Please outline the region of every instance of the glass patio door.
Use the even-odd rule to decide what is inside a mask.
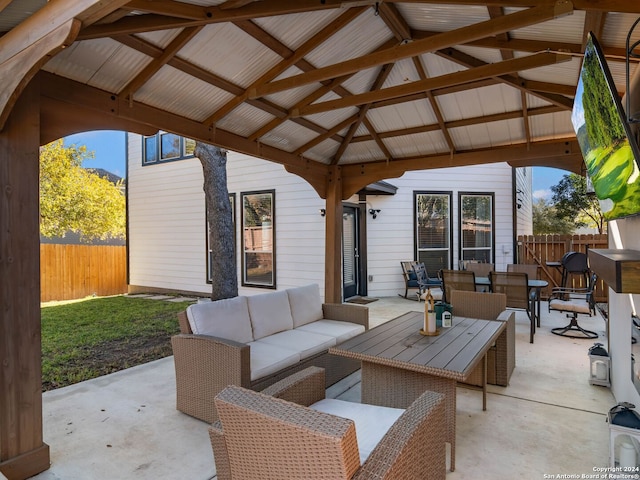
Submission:
[[[346,299],[358,295],[360,279],[359,277],[360,265],[360,261],[359,250],[358,209],[350,206],[343,206],[343,237],[342,241],[343,259],[342,265],[343,275],[343,297]]]

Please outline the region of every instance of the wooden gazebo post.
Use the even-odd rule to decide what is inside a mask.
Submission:
[[[31,83],[20,96],[0,135],[0,471],[9,479],[27,478],[49,468],[49,447],[43,442],[42,411],[40,293],[39,198],[39,156],[40,136],[39,89],[37,83]]]
[[[342,203],[343,196],[341,167],[334,166],[329,168],[329,172],[326,181],[326,229],[325,236],[326,240],[325,249],[325,302],[330,303],[342,303],[342,214],[343,210]]]

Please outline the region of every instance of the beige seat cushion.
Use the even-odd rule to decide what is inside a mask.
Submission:
[[[293,320],[294,328],[322,319],[323,317],[322,303],[320,297],[318,284],[312,284],[306,286],[288,289],[286,291],[288,295]]]
[[[260,339],[253,343],[266,343],[273,346],[288,350],[292,350],[296,351],[300,354],[300,358],[304,359],[314,355],[325,351],[329,348],[336,345],[336,341],[335,337],[297,329],[280,332]]]
[[[247,297],[247,300],[253,333],[253,338],[256,340],[283,331],[293,329],[293,320],[289,303],[289,298],[287,292],[283,290],[257,295]]]
[[[405,411],[402,409],[392,408],[366,404],[356,403],[332,399],[324,399],[311,405],[312,409],[345,418],[353,420],[356,426],[356,434],[361,463],[364,463],[370,454],[391,427]]]
[[[579,313],[590,314],[590,308],[588,303],[584,300],[580,301],[581,300],[574,301],[568,300],[552,299],[549,303],[549,307],[556,310],[574,312]]]
[[[247,297],[241,296],[233,298],[194,304],[187,307],[186,312],[192,332],[196,334],[210,335],[243,343],[248,343],[254,340],[252,330],[247,301]]]
[[[296,328],[295,330],[300,330],[317,333],[333,337],[336,339],[336,343],[341,343],[365,331],[365,326],[353,323],[326,319],[322,319]]]
[[[248,343],[250,347],[250,358],[251,380],[253,381],[275,373],[284,368],[294,365],[299,362],[301,358],[299,352],[288,348],[284,348],[259,341]]]

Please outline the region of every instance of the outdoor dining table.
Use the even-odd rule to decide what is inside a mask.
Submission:
[[[528,279],[528,287],[530,292],[533,288],[536,292],[536,302],[535,307],[534,316],[536,320],[537,327],[540,327],[541,299],[541,290],[549,285],[546,280],[532,279]],[[475,276],[475,282],[477,286],[486,286],[490,287],[491,283],[489,277],[481,277]]]
[[[409,312],[328,349],[329,353],[362,361],[361,378],[361,403],[400,408],[406,408],[426,390],[436,391],[445,395],[446,437],[451,446],[450,470],[455,471],[456,387],[458,381],[465,381],[475,369],[477,365],[482,364],[483,378],[483,410],[486,409],[486,386],[487,364],[486,353],[506,327],[506,322],[454,317],[452,328],[440,328],[437,336],[425,336],[420,333],[424,320],[423,312]]]

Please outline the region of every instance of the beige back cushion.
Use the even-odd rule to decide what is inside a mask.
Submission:
[[[253,335],[255,340],[283,331],[293,329],[293,321],[287,292],[283,290],[269,293],[251,296],[247,297],[250,317],[253,330]]]
[[[242,343],[248,343],[254,340],[252,332],[252,327],[249,314],[247,299],[243,296],[233,298],[194,304],[189,306],[186,311],[191,329],[194,334],[200,334],[209,335],[231,340]]]
[[[322,319],[323,317],[322,303],[320,297],[318,284],[312,284],[306,286],[294,288],[286,290],[288,295],[293,321],[294,328]]]

